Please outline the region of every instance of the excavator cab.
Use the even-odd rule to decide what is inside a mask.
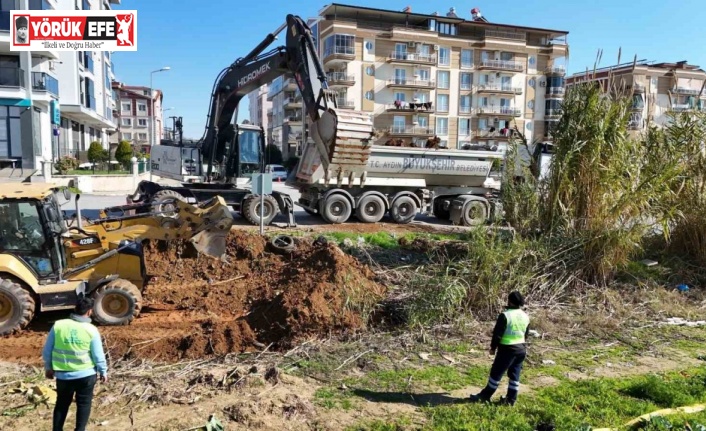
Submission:
[[[78,204],[80,195],[76,196],[76,226],[70,225],[62,214],[59,203],[60,188],[55,185],[43,183],[7,184],[0,193],[0,336],[26,328],[37,312],[72,309],[81,294],[95,299],[94,318],[97,323],[108,325],[125,325],[139,315],[142,305],[142,291],[148,280],[142,245],[144,239],[167,240],[182,239],[191,241],[196,250],[204,254],[222,258],[225,254],[225,238],[233,223],[232,215],[222,198],[216,197],[195,207],[182,201],[175,203],[173,214],[167,215],[158,213],[130,214],[130,206],[112,208],[107,210],[122,211],[124,215],[108,216],[106,210],[101,211],[102,217],[84,225]],[[64,197],[68,202],[72,195],[64,188]]]
[[[248,181],[252,178],[253,174],[264,172],[265,160],[265,143],[264,130],[260,127],[244,124],[234,125],[235,130],[234,141],[229,148],[229,159],[227,173],[228,178],[244,179]]]

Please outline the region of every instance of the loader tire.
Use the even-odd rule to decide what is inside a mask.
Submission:
[[[33,318],[35,310],[35,301],[31,294],[20,284],[11,279],[4,278],[0,278],[0,336],[12,334],[27,327]]]
[[[341,194],[332,194],[326,198],[326,200],[321,202],[320,212],[323,219],[329,223],[336,224],[345,223],[349,218],[352,212],[351,204],[347,197]]]
[[[415,201],[409,196],[401,196],[392,203],[390,210],[390,215],[395,222],[399,224],[407,224],[414,220],[417,212],[417,207]]]
[[[142,296],[139,290],[134,284],[127,280],[123,279],[117,279],[100,287],[93,292],[92,297],[95,301],[94,308],[94,317],[98,324],[116,326],[129,324],[133,319],[139,315],[142,307]]]
[[[242,207],[242,214],[252,225],[260,225],[260,196],[251,195],[244,199]],[[278,213],[278,205],[276,199],[270,195],[264,195],[264,225],[269,225]]]
[[[369,195],[362,198],[358,203],[356,210],[356,216],[361,222],[370,223],[378,223],[384,216],[386,211],[386,207],[385,203],[381,197],[376,195]]]
[[[174,210],[176,209],[175,204],[175,200],[186,202],[186,198],[177,192],[172,190],[161,190],[155,194],[151,201],[155,212],[162,213],[163,216],[170,217],[174,217],[178,214]]]

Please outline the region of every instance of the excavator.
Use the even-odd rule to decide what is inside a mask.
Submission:
[[[75,195],[76,210],[75,223],[70,223],[65,211],[61,211],[60,192],[68,204],[73,196],[69,190],[49,183],[20,183],[5,185],[0,193],[0,335],[12,334],[28,326],[36,314],[48,311],[72,309],[80,296],[92,297],[95,302],[93,319],[101,325],[126,325],[139,315],[143,304],[142,292],[148,281],[142,244],[143,240],[188,240],[197,252],[216,258],[225,259],[226,236],[234,222],[229,208],[219,196],[197,205],[176,202],[168,213],[155,212],[149,204],[146,211],[136,212],[145,205],[136,204],[113,207],[101,210],[98,218],[84,224],[79,205],[80,194]]]
[[[200,202],[218,195],[251,223],[268,225],[279,212],[289,216],[289,226],[294,226],[292,198],[288,195],[277,191],[263,197],[263,209],[256,191],[238,186],[243,177],[264,172],[264,132],[261,127],[232,124],[241,99],[251,92],[280,76],[293,76],[304,101],[309,121],[309,131],[321,157],[320,163],[324,166],[328,178],[358,177],[364,175],[374,133],[370,114],[352,110],[338,110],[336,93],[328,88],[328,82],[308,25],[300,17],[288,14],[286,21],[245,56],[238,59],[219,73],[213,86],[205,134],[196,146],[200,152],[198,159],[207,164],[206,172],[199,176],[199,181],[184,182],[179,186],[169,186],[150,181],[141,181],[133,195],[128,197],[128,202],[150,203],[158,209],[168,210],[173,201]],[[281,31],[286,29],[286,44],[263,53]],[[158,167],[160,161],[152,159],[152,168]]]

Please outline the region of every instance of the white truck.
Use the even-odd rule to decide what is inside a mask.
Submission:
[[[201,154],[197,147],[186,147],[167,145],[154,145],[151,150],[150,161],[153,174],[164,178],[168,178],[180,181],[188,181],[199,178],[202,167]]]
[[[287,184],[299,190],[302,195],[296,204],[311,214],[318,214],[329,223],[344,223],[353,215],[362,222],[374,223],[379,221],[387,214],[397,223],[404,224],[410,222],[420,213],[468,226],[483,224],[497,216],[501,210],[499,203],[500,180],[499,175],[490,175],[505,156],[504,151],[481,151],[385,146],[375,145],[359,146],[349,151],[358,156],[357,163],[350,162],[354,159],[348,153],[347,164],[337,164],[335,155],[322,164],[322,152],[317,144],[310,141],[305,147],[297,168],[288,179]]]

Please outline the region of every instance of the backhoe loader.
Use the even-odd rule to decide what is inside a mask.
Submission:
[[[168,213],[159,213],[151,205],[146,212],[140,212],[142,205],[138,204],[108,208],[100,212],[100,217],[88,224],[83,224],[79,204],[80,195],[76,195],[76,223],[69,224],[58,202],[63,190],[53,184],[21,183],[5,185],[0,193],[0,335],[12,334],[26,327],[38,312],[72,309],[81,294],[95,299],[94,320],[101,325],[126,325],[138,316],[142,307],[142,292],[148,280],[142,245],[142,240],[189,240],[198,252],[217,258],[223,258],[225,254],[225,238],[233,223],[233,218],[223,199],[217,196],[196,206],[177,200],[172,203]],[[71,193],[64,188],[62,197],[67,201],[71,201]]]

